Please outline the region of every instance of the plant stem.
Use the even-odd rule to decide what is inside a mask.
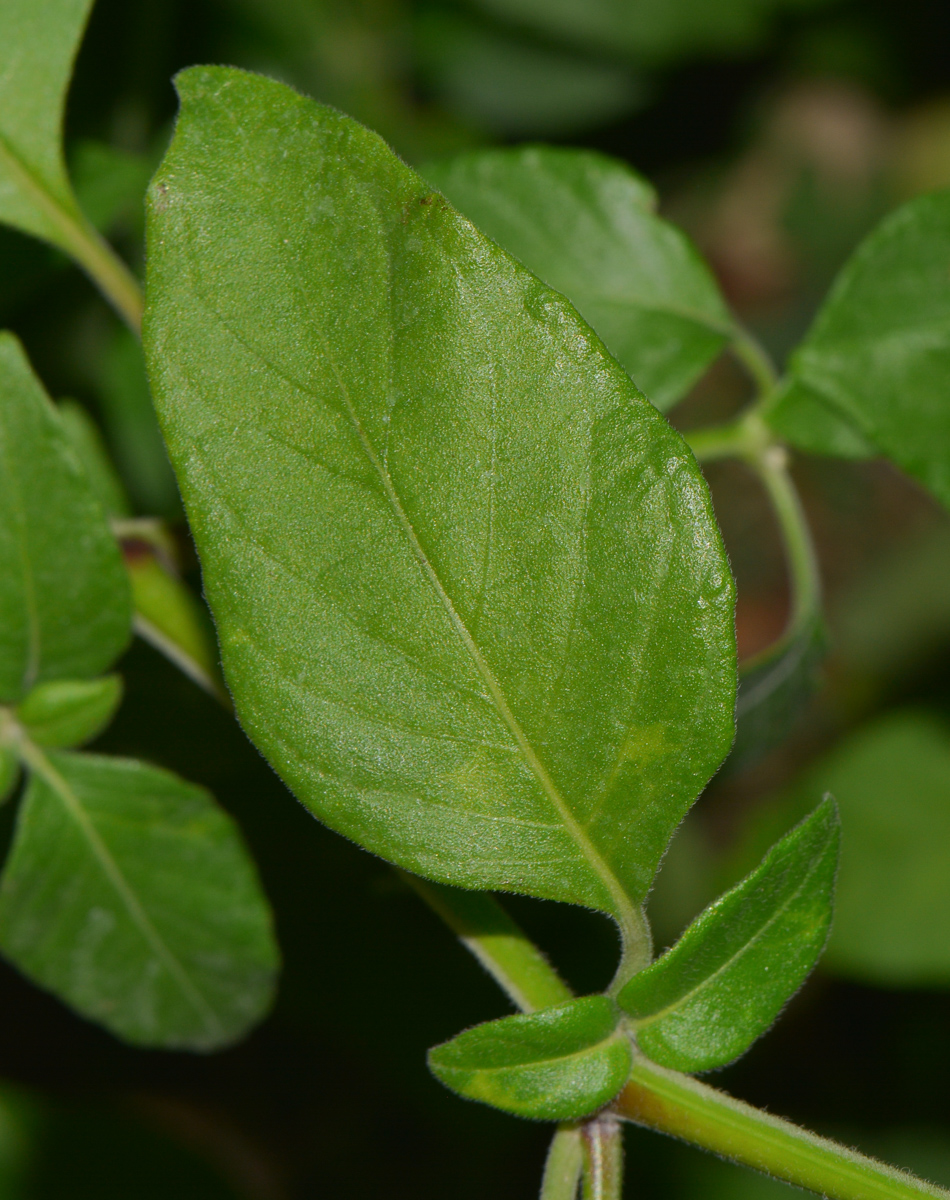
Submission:
[[[622,1126],[614,1114],[605,1111],[582,1126],[584,1158],[583,1189],[583,1200],[621,1200],[623,1184],[623,1135]]]
[[[688,1076],[659,1067],[638,1056],[629,1082],[612,1107],[623,1118],[684,1140],[716,1154],[834,1200],[913,1200],[922,1196],[950,1199],[950,1192],[801,1129],[791,1123],[758,1110]]]
[[[502,988],[517,1007],[526,1012],[565,1002],[573,997],[572,991],[563,981],[542,953],[529,939],[493,896],[483,892],[470,891],[431,882],[400,870],[399,874],[452,930]]]
[[[738,361],[745,367],[756,386],[758,404],[763,403],[778,383],[778,373],[769,355],[757,340],[742,326],[736,324],[730,348]]]
[[[74,221],[63,213],[60,225],[62,236],[61,244],[88,274],[133,332],[140,335],[144,303],[140,285],[126,265],[107,242],[85,221]]]
[[[540,1195],[540,1200],[576,1200],[583,1164],[582,1136],[580,1127],[575,1125],[562,1125],[554,1134],[546,1160]]]

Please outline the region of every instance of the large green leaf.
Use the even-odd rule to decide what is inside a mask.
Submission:
[[[771,1025],[786,1002],[811,971],[827,940],[838,855],[839,827],[835,803],[828,797],[808,818],[775,845],[757,869],[708,908],[691,924],[677,944],[649,968],[634,976],[621,991],[617,1001],[634,1019],[639,1049],[659,1064],[690,1072],[724,1065],[746,1050]]]
[[[383,856],[441,882],[530,893],[601,908],[631,926],[673,829],[731,744],[735,682],[733,587],[704,484],[684,443],[637,391],[571,307],[470,225],[368,130],[272,81],[231,69],[195,68],[178,77],[183,106],[173,144],[150,192],[147,348],[155,395],[196,538],[226,671],[241,721],[296,794],[327,823]]]
[[[532,1013],[513,1016],[479,1025],[428,1051],[429,1068],[442,1083],[459,1094],[519,1116],[547,1120],[575,1120],[590,1114],[610,1101],[626,1082],[633,1059],[629,1039],[618,1023],[619,1014],[615,1004],[604,996],[591,996]]]
[[[61,129],[65,99],[74,59],[94,0],[4,0],[0,7],[0,220],[71,251],[73,244],[70,229],[76,223],[84,223],[69,183],[62,154]]]
[[[128,1041],[154,1046],[210,1049],[234,1041],[262,1016],[270,1004],[278,958],[268,911],[253,865],[234,825],[205,790],[164,771],[133,761],[53,751],[34,773],[18,819],[13,846],[0,883],[0,948],[28,977]]]
[[[117,546],[94,493],[55,411],[30,369],[19,343],[10,334],[0,334],[0,702],[18,701],[35,683],[62,677],[82,678],[98,674],[112,663],[128,641],[131,618],[129,582]]]
[[[797,403],[808,405],[813,416],[816,396],[857,432],[858,437],[887,456],[931,490],[945,505],[950,506],[950,404],[946,401],[950,367],[950,190],[914,199],[891,215],[870,235],[843,270],[807,336],[790,361],[790,389],[775,409],[778,428],[804,424],[795,411]],[[814,448],[840,454],[840,425],[826,427],[824,444],[819,438],[820,428],[805,423]]]
[[[683,395],[729,340],[733,323],[710,270],[682,232],[655,214],[656,198],[652,188],[624,164],[593,152],[544,147],[475,151],[427,167],[424,174],[464,214],[548,284],[565,295],[594,328],[641,389],[663,411]]]

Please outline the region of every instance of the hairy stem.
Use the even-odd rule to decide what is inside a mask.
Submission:
[[[582,1136],[580,1127],[575,1125],[565,1125],[558,1128],[553,1137],[546,1160],[540,1195],[540,1200],[576,1200],[583,1164]]]
[[[583,1200],[621,1200],[623,1185],[623,1134],[622,1127],[616,1116],[606,1111],[582,1125],[583,1147]]]
[[[801,1129],[791,1123],[754,1108],[688,1076],[659,1067],[638,1056],[629,1082],[612,1107],[623,1118],[684,1140],[716,1154],[834,1200],[910,1200],[924,1196],[950,1200],[950,1192]]]
[[[450,928],[494,979],[517,1007],[526,1012],[569,1001],[574,995],[542,953],[528,938],[495,898],[487,893],[470,891],[431,882],[403,871],[397,872]]]

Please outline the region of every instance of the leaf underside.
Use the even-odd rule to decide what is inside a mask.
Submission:
[[[519,891],[603,909],[625,922],[645,894],[672,831],[730,746],[735,688],[733,586],[704,484],[687,447],[637,391],[572,308],[464,220],[368,130],[270,80],[228,68],[194,68],[178,78],[183,107],[173,144],[150,192],[147,348],[156,400],[197,543],[226,673],[242,723],[297,796],[331,827],[418,874],[467,887]]]

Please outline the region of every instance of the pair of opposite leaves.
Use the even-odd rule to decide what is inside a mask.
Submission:
[[[298,796],[330,825],[394,862],[445,883],[525,892],[603,909],[632,937],[658,861],[676,825],[731,743],[735,666],[731,580],[699,470],[681,442],[568,304],[472,227],[366,130],[272,82],[233,70],[197,68],[179,77],[183,106],[174,141],[151,191],[146,345],[157,401],[198,545],[227,673],[243,723]],[[827,931],[836,847],[835,814],[826,805],[744,885],[704,916],[671,954],[631,982],[620,997],[653,1055],[694,1069],[736,1056],[766,1026],[815,961]],[[500,1103],[497,1073],[489,1087],[477,1059],[535,1096],[507,1107],[539,1116],[566,1115],[549,1070],[558,1046],[570,1105],[589,1111],[623,1072],[630,1050],[613,1002],[601,996],[476,1032],[433,1053],[433,1068],[460,1090]],[[254,162],[255,171],[236,177],[234,163]],[[543,1063],[525,1073],[525,1052]]]
[[[277,957],[267,904],[237,829],[205,790],[137,761],[69,752],[108,725],[122,695],[118,676],[100,677],[127,645],[131,621],[128,575],[96,495],[59,413],[47,399],[13,336],[0,337],[0,732],[0,767],[5,795],[15,787],[21,763],[31,776],[0,885],[0,949],[31,978],[129,1041],[161,1046],[209,1049],[237,1039],[265,1012],[272,996]]]

